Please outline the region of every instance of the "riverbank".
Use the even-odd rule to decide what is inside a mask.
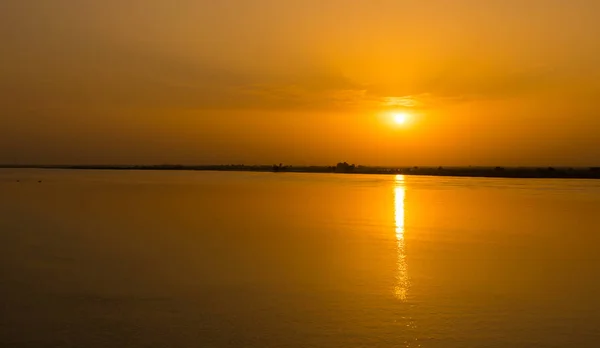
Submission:
[[[590,179],[600,179],[600,167],[478,167],[376,167],[362,166],[350,167],[330,166],[293,166],[243,165],[141,165],[132,166],[112,165],[0,165],[0,168],[24,169],[22,168],[43,169],[99,170],[182,170],[205,171],[234,171],[292,173],[332,173],[355,174],[389,174],[438,176],[475,177],[520,178],[553,178]]]

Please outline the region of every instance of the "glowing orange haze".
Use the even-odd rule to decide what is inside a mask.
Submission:
[[[4,0],[0,7],[0,163],[258,163],[329,164],[342,160],[364,164],[399,165],[597,165],[600,160],[600,69],[597,64],[600,2],[591,0],[457,0],[451,1],[277,0],[148,0],[108,1],[76,0],[36,1]],[[391,124],[388,112],[407,112],[413,115],[403,128]]]

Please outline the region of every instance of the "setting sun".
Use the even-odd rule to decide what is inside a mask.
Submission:
[[[406,113],[397,113],[393,115],[393,121],[398,125],[403,125],[408,121],[409,117],[410,116]]]

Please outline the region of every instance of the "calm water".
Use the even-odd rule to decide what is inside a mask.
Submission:
[[[445,178],[433,177],[250,173],[0,170],[0,347],[301,347],[600,347],[600,181]]]

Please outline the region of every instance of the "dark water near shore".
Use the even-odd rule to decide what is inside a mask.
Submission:
[[[600,182],[589,180],[482,179],[440,177],[274,173],[20,170],[0,169],[0,347],[467,347],[600,347]]]

